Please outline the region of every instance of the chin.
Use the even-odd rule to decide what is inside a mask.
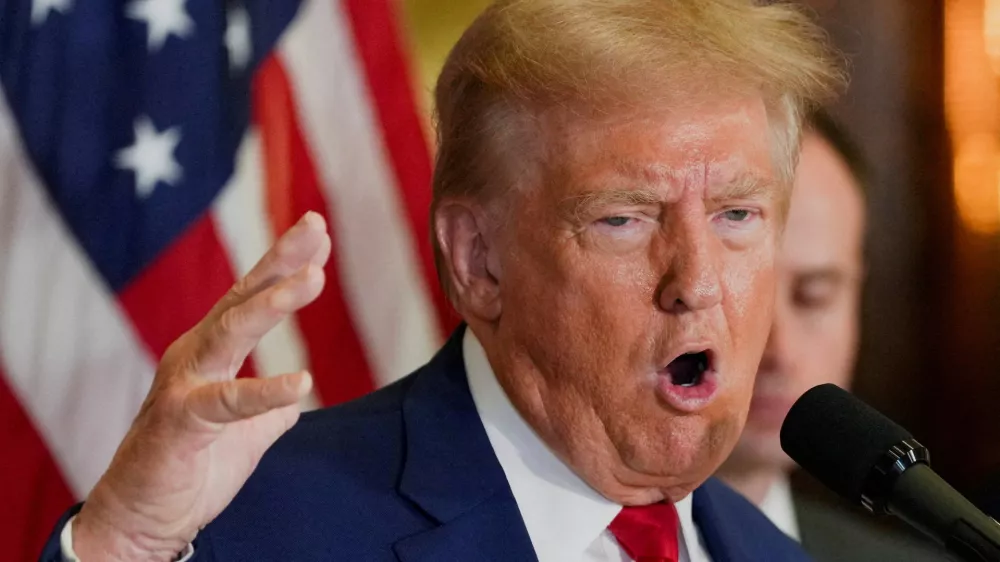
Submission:
[[[680,416],[670,420],[668,433],[653,439],[637,439],[620,450],[627,466],[648,485],[662,490],[669,498],[684,497],[708,479],[727,457],[738,436],[738,432],[732,430],[733,422],[713,423],[700,416]]]

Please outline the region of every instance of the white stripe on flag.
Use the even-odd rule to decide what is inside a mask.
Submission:
[[[127,318],[58,214],[23,150],[5,98],[0,91],[0,312],[0,348],[10,385],[47,444],[76,496],[82,499],[105,470],[147,392],[154,372],[154,364],[133,332]]]
[[[260,137],[256,129],[251,128],[244,137],[237,155],[234,174],[213,205],[214,218],[219,230],[221,240],[239,278],[248,273],[275,240],[265,206],[264,172]],[[304,348],[300,330],[294,317],[290,317],[268,333],[256,347],[253,354],[259,376],[270,376],[301,371],[308,368],[307,355]],[[303,409],[314,409],[319,403],[313,395],[303,401]]]
[[[282,40],[279,50],[288,70],[302,118],[303,132],[313,153],[321,183],[325,191],[338,244],[338,254],[346,298],[378,382],[384,385],[410,372],[431,357],[440,343],[439,330],[395,181],[382,140],[382,132],[372,107],[361,65],[352,40],[353,33],[337,0],[307,0]]]

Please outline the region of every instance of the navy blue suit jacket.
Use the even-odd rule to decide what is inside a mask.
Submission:
[[[461,342],[464,330],[460,328],[430,363],[395,384],[349,404],[307,414],[267,452],[259,466],[228,508],[196,537],[196,562],[274,561],[517,562],[537,560],[516,503],[475,408],[466,379]],[[799,547],[774,527],[756,508],[719,482],[710,479],[693,494],[693,515],[715,562],[769,561],[774,562],[809,560]],[[58,539],[60,524],[42,555],[43,562],[60,562]]]

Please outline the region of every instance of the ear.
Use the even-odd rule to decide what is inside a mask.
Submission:
[[[455,306],[462,315],[471,315],[486,322],[496,322],[500,317],[502,309],[500,286],[501,271],[498,249],[489,218],[478,204],[457,201],[443,202],[434,212],[434,231],[443,255],[444,267],[442,274],[448,276]]]

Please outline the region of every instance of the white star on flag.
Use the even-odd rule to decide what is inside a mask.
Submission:
[[[252,56],[252,44],[250,30],[250,18],[244,7],[238,7],[229,11],[227,15],[227,27],[225,35],[225,41],[229,56],[230,69],[234,72],[240,71],[246,68]]]
[[[148,40],[148,49],[155,52],[160,49],[170,34],[183,38],[192,34],[194,29],[194,23],[186,11],[185,6],[186,0],[132,0],[126,8],[126,14],[129,18],[145,22],[147,26]]]
[[[51,12],[55,11],[64,14],[68,13],[73,5],[73,0],[32,0],[32,6],[31,21],[33,25],[39,25],[45,22]]]
[[[181,139],[180,127],[175,127],[161,132],[157,131],[149,117],[141,117],[134,123],[135,139],[134,144],[118,152],[115,156],[115,164],[118,168],[134,171],[136,176],[136,193],[139,198],[146,199],[153,193],[158,182],[174,185],[182,178],[183,169],[176,160],[173,153]]]

